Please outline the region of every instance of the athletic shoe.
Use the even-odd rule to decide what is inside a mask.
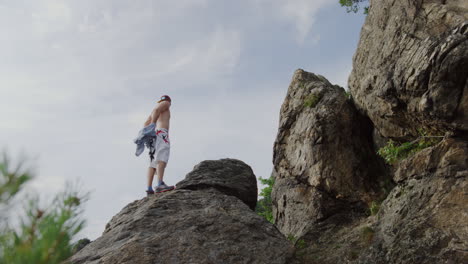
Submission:
[[[153,190],[146,190],[147,196],[149,196],[155,193]]]
[[[156,187],[156,193],[159,193],[169,191],[174,189],[174,186],[169,186],[164,183]]]

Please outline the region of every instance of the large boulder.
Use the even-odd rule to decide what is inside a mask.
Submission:
[[[255,176],[250,167],[241,161],[229,159],[216,161],[205,161],[200,164],[178,185],[176,190],[144,198],[128,205],[108,223],[103,235],[84,248],[71,258],[71,263],[98,263],[103,264],[130,263],[134,264],[153,263],[288,263],[293,253],[293,248],[289,241],[270,223],[249,208],[252,204],[250,195],[257,192]],[[245,181],[252,184],[248,185],[236,181]],[[243,197],[248,197],[243,201]]]
[[[223,159],[216,162],[210,161],[204,161],[197,165],[191,172],[186,175],[186,178],[177,184],[177,189],[187,189],[194,190],[203,189],[209,187],[214,187],[219,190],[228,195],[232,195],[238,198],[248,205],[253,211],[256,205],[258,192],[256,178],[252,177],[253,172],[249,166],[242,162],[232,159]]]
[[[283,234],[299,238],[315,232],[319,223],[336,214],[344,215],[341,221],[348,222],[355,215],[360,216],[366,213],[367,204],[381,196],[389,183],[384,164],[376,155],[372,142],[372,124],[358,113],[343,88],[332,84],[322,76],[300,70],[296,70],[280,113],[280,123],[277,137],[275,142],[273,159],[274,165],[273,175],[276,181],[272,193],[274,208],[273,213],[276,224]]]
[[[456,0],[376,1],[371,0],[370,12],[362,29],[359,45],[353,59],[353,68],[349,81],[349,86],[357,107],[371,119],[381,136],[406,141],[419,135],[418,130],[422,129],[430,133],[443,135],[448,131],[456,131],[467,133],[468,127],[468,0]]]

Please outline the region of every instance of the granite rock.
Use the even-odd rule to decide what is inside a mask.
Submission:
[[[236,196],[243,191],[249,193],[257,191],[256,183],[247,187],[238,185],[235,181],[243,179],[255,183],[255,176],[249,166],[238,160],[227,159],[216,161],[205,161],[199,164],[174,191],[158,194],[135,201],[129,204],[108,223],[103,234],[72,257],[70,261],[75,264],[87,263],[106,264],[130,263],[134,264],[153,263],[175,264],[184,263],[288,263],[293,254],[294,250],[290,242],[280,233],[276,227],[250,209],[246,203]]]

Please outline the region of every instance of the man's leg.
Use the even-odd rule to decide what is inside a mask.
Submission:
[[[147,178],[148,190],[151,187],[152,188],[153,181],[155,172],[156,172],[156,169],[152,167],[149,167],[148,170]]]
[[[158,170],[158,187],[156,188],[156,192],[162,192],[172,190],[174,189],[174,186],[170,186],[166,185],[163,181],[164,177],[164,173],[167,163],[160,161],[158,161],[157,168],[158,166],[157,172]]]
[[[158,179],[158,185],[160,185],[163,181],[164,174],[167,163],[166,163],[162,161],[158,161],[157,163]]]

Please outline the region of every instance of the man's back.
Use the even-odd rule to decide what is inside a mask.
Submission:
[[[152,113],[144,124],[144,128],[145,127],[152,123],[155,123],[157,129],[165,128],[165,129],[169,130],[170,116],[170,109],[171,103],[167,101],[163,101],[158,104],[156,108],[152,111]]]
[[[157,129],[165,128],[165,129],[169,130],[170,120],[170,109],[168,108],[161,112],[159,117],[157,120]]]

